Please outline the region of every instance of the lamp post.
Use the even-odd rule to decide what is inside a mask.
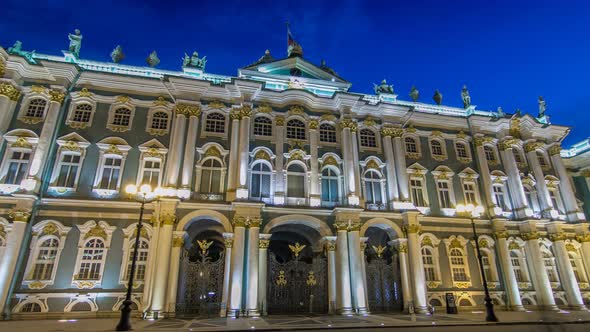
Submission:
[[[485,296],[484,300],[486,309],[486,316],[485,320],[489,322],[497,322],[498,320],[494,312],[492,299],[490,297],[486,279],[482,256],[481,253],[478,240],[479,236],[477,235],[474,220],[475,218],[480,216],[484,209],[480,206],[474,206],[473,204],[469,204],[465,205],[460,204],[456,206],[457,213],[460,214],[468,215],[471,221],[472,230],[475,243],[480,270]]]
[[[146,184],[142,185],[139,189],[134,185],[131,184],[126,187],[126,193],[137,198],[141,203],[139,219],[136,231],[135,242],[130,271],[125,300],[121,309],[121,317],[119,322],[116,327],[116,331],[127,331],[131,330],[131,306],[133,302],[131,299],[131,294],[133,288],[138,250],[141,230],[143,226],[142,221],[144,208],[148,195],[152,194],[152,189],[150,185]]]

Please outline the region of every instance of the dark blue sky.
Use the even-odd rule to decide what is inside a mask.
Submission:
[[[286,48],[285,20],[289,19],[294,37],[304,47],[305,58],[317,64],[322,58],[343,77],[353,83],[352,92],[372,92],[372,84],[386,78],[395,88],[400,97],[407,100],[410,87],[415,84],[421,92],[421,101],[430,102],[435,89],[439,89],[444,97],[443,104],[461,106],[460,91],[463,84],[468,84],[473,102],[479,109],[494,110],[499,106],[511,114],[517,107],[528,113],[537,114],[537,96],[544,95],[552,123],[574,126],[566,146],[590,136],[590,57],[590,3],[560,1],[291,1],[150,1],[37,1],[4,0],[0,17],[0,44],[7,47],[17,39],[22,40],[24,49],[44,53],[57,54],[68,46],[67,33],[78,27],[84,36],[81,58],[110,61],[109,52],[120,43],[126,55],[125,64],[143,65],[150,50],[156,50],[161,60],[160,68],[179,70],[183,54],[195,50],[208,57],[206,71],[235,76],[238,68],[254,62],[268,47],[275,58],[285,57]]]

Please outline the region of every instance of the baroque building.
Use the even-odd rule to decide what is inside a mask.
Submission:
[[[550,123],[541,98],[539,116],[477,110],[464,87],[464,108],[444,106],[438,90],[432,104],[419,101],[419,91],[413,87],[409,101],[400,98],[384,80],[371,96],[350,91],[351,85],[325,64],[315,65],[304,59],[301,47],[292,40],[287,58],[274,59],[269,52],[231,77],[205,72],[206,58],[186,55],[181,71],[159,70],[155,51],[148,58],[149,67],[123,65],[120,46],[113,53],[113,64],[80,58],[81,35],[70,35],[71,47],[60,56],[23,51],[20,42],[7,50],[0,48],[0,307],[6,318],[116,315],[124,298],[132,253],[138,256],[133,293],[134,308],[150,317],[190,315],[252,316],[277,313],[318,313],[361,314],[381,311],[426,313],[429,305],[444,308],[446,294],[453,294],[460,310],[483,305],[483,291],[470,218],[457,213],[457,204],[481,205],[485,212],[475,220],[487,283],[497,308],[508,310],[569,308],[582,310],[590,295],[590,231],[588,227],[590,169],[588,141],[563,150],[559,147],[570,128]],[[134,244],[140,204],[124,193],[127,184],[149,184],[155,191],[147,203],[138,247]]]

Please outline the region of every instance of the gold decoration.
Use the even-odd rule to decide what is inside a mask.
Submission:
[[[272,107],[266,104],[258,106],[257,110],[258,112],[267,113],[267,114],[272,112]]]
[[[508,231],[505,230],[501,231],[495,232],[495,235],[496,239],[507,238],[509,237],[509,235]]]
[[[512,148],[512,146],[516,144],[517,141],[514,139],[506,139],[499,143],[499,146],[498,146],[501,151],[508,150],[506,149]]]
[[[443,136],[441,131],[437,130],[433,130],[435,131],[432,131],[431,136],[434,137],[441,137]]]
[[[355,121],[354,121],[350,118],[345,118],[340,121],[340,125],[341,129],[345,129],[347,128],[351,130],[352,131],[356,131],[357,129],[357,125]]]
[[[178,114],[182,114],[188,117],[192,116],[196,116],[196,117],[200,116],[201,112],[201,109],[200,105],[186,104],[184,103],[180,103],[176,105],[176,113]]]
[[[45,235],[50,235],[56,233],[57,233],[58,229],[56,225],[52,223],[49,223],[43,228],[42,233]]]
[[[441,284],[441,282],[439,281],[430,281],[427,283],[427,287],[430,289],[438,288]]]
[[[515,138],[519,138],[521,137],[520,128],[520,119],[516,117],[512,119],[511,118],[509,132],[510,136],[514,137]]]
[[[420,231],[421,227],[420,225],[416,224],[408,224],[410,225],[405,225],[403,228],[408,234],[417,233]]]
[[[213,100],[215,101],[211,101],[207,106],[211,109],[221,109],[226,107],[225,104],[217,100]]]
[[[578,284],[580,289],[588,289],[590,287],[590,283],[586,282],[579,282]]]
[[[336,243],[332,241],[328,241],[327,243],[326,241],[326,249],[329,251],[335,251],[336,249]]]
[[[41,281],[33,281],[27,285],[29,289],[32,289],[37,290],[45,288],[47,285],[48,284]]]
[[[233,246],[233,239],[231,238],[226,238],[224,242],[225,246],[226,249],[234,247]]]
[[[315,286],[317,283],[316,277],[315,276],[314,271],[309,271],[308,274],[307,281],[306,279],[306,284],[309,286]]]
[[[246,225],[246,218],[242,216],[235,216],[232,221],[232,225],[235,227],[245,227]]]
[[[267,249],[268,248],[270,244],[270,240],[268,239],[260,239],[259,242],[259,248],[263,249]]]
[[[82,88],[80,92],[79,91],[79,96],[82,97],[88,97],[90,98],[94,95],[86,88]]]
[[[372,127],[376,125],[376,121],[372,118],[371,117],[367,117],[363,122],[363,124],[367,127]]]
[[[329,157],[324,158],[322,164],[324,166],[330,165],[334,166],[337,166],[338,164],[336,159],[332,156],[327,156]]]
[[[576,240],[579,242],[583,243],[584,242],[590,242],[590,233],[585,234],[576,236]]]
[[[35,117],[23,116],[18,118],[21,122],[28,124],[37,124],[43,121],[43,117]]]
[[[417,160],[415,159],[420,159],[420,154],[417,152],[406,152],[406,156],[408,159],[412,159]]]
[[[423,246],[429,246],[434,247],[433,243],[430,237],[426,236],[422,239],[421,244]]]
[[[289,159],[292,160],[298,160],[303,161],[305,156],[304,152],[300,150],[295,150],[291,155]]]
[[[161,215],[160,220],[162,221],[163,225],[174,225],[177,220],[177,217],[173,214],[166,213],[166,214]]]
[[[408,128],[405,129],[406,132],[411,133],[416,133],[416,130],[412,124],[410,124]]]
[[[145,153],[146,156],[153,157],[157,157],[161,158],[162,157],[162,153],[156,148],[154,147],[150,147]]]
[[[539,142],[529,142],[524,145],[524,149],[526,153],[534,151],[541,148],[543,145],[543,143]]]
[[[62,147],[63,149],[71,151],[77,151],[77,152],[81,151],[81,148],[77,141],[68,140],[70,141],[66,141],[65,143]]]
[[[260,227],[261,222],[262,222],[261,218],[257,217],[250,217],[246,218],[246,223],[245,223],[247,227],[255,228],[256,227]]]
[[[242,117],[239,110],[234,110],[230,112],[230,118],[233,120],[240,120]]]
[[[197,243],[203,256],[207,256],[209,247],[213,244],[213,241],[201,240],[197,240]]]
[[[45,87],[37,85],[32,85],[31,88],[31,92],[36,93],[45,93],[47,89]]]
[[[373,249],[376,253],[378,257],[378,258],[382,258],[383,253],[384,253],[387,248],[386,246],[379,245],[377,246],[372,246]]]
[[[520,250],[520,246],[517,242],[513,241],[511,241],[508,247],[509,250]]]
[[[366,163],[366,168],[369,169],[379,169],[379,165],[373,158]]]
[[[278,275],[275,281],[276,285],[280,287],[286,286],[287,282],[287,280],[285,275],[285,271],[281,270],[280,270]]]
[[[348,228],[347,226],[348,231],[360,231],[361,225],[362,227],[362,222],[358,221],[353,221],[348,223]]]
[[[293,245],[289,244],[288,246],[290,250],[294,255],[297,258],[302,250],[306,247],[306,245],[302,245],[297,242]]]
[[[30,212],[23,210],[11,210],[9,213],[9,217],[15,222],[28,222],[30,217]]]
[[[124,104],[129,103],[131,99],[130,98],[129,96],[125,95],[120,95],[115,98],[116,102]]]
[[[159,96],[153,103],[153,105],[158,106],[166,106],[168,105],[168,101],[162,96]]]
[[[76,281],[75,283],[78,288],[81,289],[88,289],[93,288],[96,284],[96,282],[94,281]]]
[[[531,240],[535,240],[540,238],[540,233],[538,232],[528,232],[526,233],[522,233],[521,236],[525,241]]]
[[[261,159],[265,160],[270,161],[271,159],[270,155],[265,151],[264,150],[261,150],[257,151],[254,157],[255,160],[259,160]]]
[[[531,283],[529,282],[519,282],[518,284],[518,288],[521,289],[527,289],[531,287]]]
[[[556,155],[560,155],[561,150],[561,146],[558,144],[553,144],[548,150],[549,155],[552,156]]]
[[[3,77],[5,75],[6,65],[5,61],[2,61],[0,58],[0,77]]]
[[[284,126],[285,118],[282,116],[276,116],[275,119],[275,124],[278,126]]]
[[[466,133],[461,130],[456,136],[458,137],[456,138],[465,139],[467,137]]]
[[[480,239],[478,244],[479,244],[480,249],[481,248],[489,248],[489,244],[487,240],[485,239]]]
[[[560,233],[550,234],[549,237],[552,242],[560,241],[563,241],[567,239],[567,235],[563,232],[558,232]]]
[[[21,94],[19,90],[11,84],[6,82],[0,82],[0,95],[2,95],[7,96],[10,100],[15,101],[19,100],[20,94]]]
[[[318,128],[319,124],[318,120],[314,120],[316,119],[309,121],[309,129],[317,130],[316,129]]]
[[[105,240],[107,240],[107,234],[105,230],[98,224],[97,224],[93,227],[86,233],[84,238],[85,240],[92,237],[99,237]]]
[[[184,246],[184,238],[182,237],[174,237],[172,245],[173,247],[177,247],[179,248]]]
[[[241,114],[242,118],[247,117],[251,117],[252,113],[252,108],[248,105],[243,105],[240,109],[240,116]]]
[[[211,146],[210,148],[206,150],[205,155],[205,157],[214,157],[221,158],[221,152],[215,146]]]
[[[400,245],[399,243],[398,251],[401,253],[407,253],[408,251],[407,244],[403,243],[401,243]]]
[[[569,252],[577,252],[577,250],[573,244],[569,243],[568,242],[565,246],[566,250]]]
[[[18,148],[28,148],[28,149],[32,148],[32,145],[23,137],[19,137],[11,146],[11,147]]]
[[[304,112],[304,108],[300,106],[296,105],[289,108],[289,113],[300,115],[302,115],[306,112]]]
[[[5,226],[0,224],[0,237],[4,237],[6,236],[6,232],[4,227]]]
[[[395,128],[391,127],[382,127],[381,130],[381,135],[384,137],[392,137],[394,132]]]
[[[334,227],[335,227],[337,231],[347,231],[348,227],[348,223],[345,221],[337,221],[334,223]]]
[[[449,247],[450,249],[454,248],[458,248],[462,249],[463,247],[463,246],[459,240],[460,239],[455,238],[454,239],[450,241]]]
[[[122,153],[120,149],[119,149],[117,145],[111,144],[105,152],[107,154],[113,154],[122,155]]]
[[[469,282],[455,282],[454,284],[456,288],[465,289],[470,287],[471,285],[471,283]]]

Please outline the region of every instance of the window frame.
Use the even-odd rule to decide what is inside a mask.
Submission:
[[[274,178],[274,170],[271,162],[263,159],[259,159],[253,161],[250,167],[248,184],[250,185],[249,196],[251,200],[260,201],[270,204],[273,202],[274,196],[273,186]],[[270,180],[269,185],[269,197],[262,197],[262,182],[262,176],[269,176]],[[253,188],[254,175],[259,175],[261,183],[260,184],[260,197],[253,196],[252,188]],[[253,170],[256,166],[260,165],[268,167],[269,171],[260,170]]]
[[[93,184],[93,191],[100,196],[110,196],[118,194],[121,188],[122,178],[123,180],[126,161],[128,152],[132,148],[123,140],[116,137],[110,137],[103,140],[97,144],[99,151],[98,165]],[[119,175],[115,189],[104,189],[100,187],[105,168],[105,161],[110,158],[121,160]]]
[[[362,127],[357,130],[358,141],[358,145],[361,151],[380,151],[380,146],[381,148],[380,141],[379,132],[371,128],[366,127]],[[366,140],[374,140],[374,145],[367,145],[363,144],[364,139],[367,144]]]
[[[116,132],[124,132],[132,130],[136,108],[135,110],[135,105],[131,103],[131,99],[127,97],[125,98],[119,98],[113,103],[111,105],[109,109],[107,121],[107,129]],[[115,117],[118,110],[123,108],[129,110],[129,121],[128,125],[118,125],[114,123]]]
[[[273,121],[271,117],[263,114],[257,114],[252,120],[252,135],[257,139],[270,139],[274,137],[275,131],[273,128]],[[260,131],[261,132],[257,133],[257,125],[260,125]],[[257,122],[262,119],[269,122]],[[264,134],[265,132],[269,135]]]
[[[80,234],[78,242],[78,252],[72,278],[72,285],[80,289],[85,289],[99,287],[101,286],[104,276],[104,270],[111,243],[112,235],[116,228],[115,226],[111,226],[104,221],[97,221],[91,220],[81,225],[75,225],[79,230]],[[93,240],[99,240],[103,242],[102,255],[100,260],[99,277],[98,279],[79,279],[79,277],[85,249],[88,242]]]
[[[321,206],[332,207],[342,204],[343,199],[343,195],[342,174],[337,166],[331,165],[326,165],[321,168],[319,173],[320,190],[320,194]],[[337,195],[336,200],[331,200],[327,201],[323,199],[324,197],[324,180],[326,179],[326,175],[324,175],[324,170],[327,170],[334,173],[334,175],[327,175],[328,181],[337,181]],[[329,183],[328,188],[332,187]],[[330,193],[330,197],[332,197],[331,192]]]
[[[139,250],[145,250],[146,256],[144,261],[140,261],[138,257],[136,268],[133,288],[138,288],[145,283],[150,273],[149,267],[153,257],[154,249],[151,242],[153,231],[152,226],[144,224],[140,233],[140,244],[142,240],[147,244],[147,248],[141,249]],[[127,275],[130,273],[129,268],[130,268],[129,264],[132,258],[132,248],[135,244],[135,239],[137,228],[137,223],[133,223],[122,230],[124,235],[122,247],[123,252],[119,274],[119,284],[126,286],[128,283]],[[143,279],[138,279],[137,276],[138,271],[137,267],[141,265],[145,266],[144,277]]]
[[[318,130],[318,139],[320,144],[325,145],[337,145],[339,142],[339,137],[337,127],[334,123],[326,121],[319,123]],[[334,141],[321,140],[323,136],[332,136],[330,135],[322,135],[323,132],[326,132],[333,133],[334,139]],[[323,126],[330,126],[331,128],[332,129],[322,128],[322,126]]]
[[[454,287],[461,288],[471,287],[472,283],[472,279],[470,273],[470,269],[467,251],[467,240],[461,236],[453,235],[444,241],[446,247],[451,277]],[[462,269],[462,273],[465,277],[465,280],[460,280],[456,278],[457,276],[453,269]],[[461,254],[457,256],[453,255],[454,251]],[[457,263],[459,258],[462,263]]]
[[[172,112],[167,107],[163,106],[156,106],[158,107],[153,107],[149,109],[146,124],[146,129],[145,129],[147,133],[153,136],[163,136],[167,135],[170,131],[172,123]],[[154,128],[155,114],[162,113],[166,115],[166,128]]]
[[[47,115],[50,105],[51,101],[46,88],[43,92],[36,92],[31,90],[31,92],[26,94],[22,102],[21,103],[21,107],[18,114],[18,120],[25,123],[30,124],[37,124],[44,121]],[[44,107],[42,111],[42,116],[38,117],[33,117],[27,115],[30,105],[34,100],[41,100],[45,102]]]
[[[461,139],[459,140],[455,140],[454,143],[455,155],[457,159],[461,162],[468,163],[466,162],[471,162],[473,157],[472,156],[470,145],[470,141]],[[465,151],[465,157],[461,157],[459,154],[459,145],[463,146],[463,147]]]
[[[365,204],[367,204],[369,209],[384,209],[387,205],[388,199],[385,192],[385,176],[382,171],[382,169],[371,168],[367,168],[363,173],[362,182],[362,186],[364,194],[365,200]],[[375,198],[376,186],[378,186],[379,192],[381,198],[381,202],[377,202],[374,198]],[[371,195],[373,198],[371,202],[368,201],[367,187],[370,183]],[[376,174],[377,178],[372,177],[368,177],[369,174]]]
[[[308,137],[308,129],[305,120],[301,118],[297,117],[291,117],[285,120],[285,127],[284,131],[285,139],[290,140],[307,141]],[[293,122],[296,121],[303,125],[302,127],[298,126],[288,125]],[[293,131],[294,136],[290,138],[290,133]],[[303,136],[301,138],[301,131],[303,132]]]
[[[94,117],[97,107],[97,103],[93,96],[81,96],[79,92],[74,94],[73,94],[71,103],[70,104],[68,113],[65,124],[72,128],[77,129],[84,129],[92,126]],[[86,122],[76,121],[75,119],[77,108],[82,105],[87,105],[91,106],[89,120]]]
[[[285,166],[285,194],[287,201],[290,205],[295,205],[304,204],[304,206],[309,194],[309,171],[306,163],[296,160],[288,162]],[[289,176],[298,176],[303,178],[303,197],[291,196],[289,194]],[[303,168],[303,172],[298,172],[290,171],[289,168],[295,165],[299,165]]]

